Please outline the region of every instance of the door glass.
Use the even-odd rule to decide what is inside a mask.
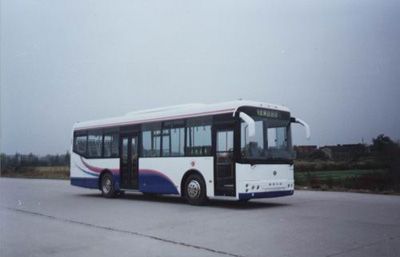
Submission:
[[[135,137],[134,136],[131,140],[131,160],[133,160],[133,161],[137,159],[138,155],[137,157],[137,138]]]
[[[233,131],[219,131],[217,137],[217,152],[229,152],[233,151]]]
[[[233,130],[221,130],[217,132],[216,139],[217,143],[216,148],[216,163],[215,186],[215,195],[235,195],[234,162],[233,153],[234,143]]]
[[[131,186],[136,187],[137,181],[137,162],[138,156],[137,137],[132,137],[131,140],[131,178]]]
[[[232,163],[233,153],[233,131],[221,131],[217,132],[217,166],[218,164],[217,171],[217,176],[221,178],[222,177],[228,177],[232,175],[233,167],[232,168],[233,162]]]
[[[122,149],[121,149],[122,151],[121,156],[122,160],[122,164],[125,164],[126,165],[128,161],[128,138],[123,138],[122,143]]]

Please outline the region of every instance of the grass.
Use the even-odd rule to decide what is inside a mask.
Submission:
[[[314,176],[319,178],[320,180],[335,179],[342,179],[359,177],[365,175],[371,174],[382,173],[387,172],[384,170],[360,170],[355,169],[351,170],[343,170],[323,171],[301,172],[296,172],[295,174],[295,178],[301,180],[306,178],[310,176]]]
[[[394,185],[388,170],[383,169],[369,170],[360,170],[355,169],[351,170],[318,171],[295,172],[295,182],[297,187],[303,187],[316,189],[329,190],[365,190],[373,192],[387,192],[398,191],[397,185]]]
[[[1,172],[1,176],[3,177],[24,178],[31,178],[54,179],[69,179],[69,167],[67,166],[39,166],[35,167],[23,167],[15,169],[9,170],[5,170]]]
[[[372,170],[387,169],[388,167],[387,163],[379,162],[373,159],[365,159],[363,160],[355,161],[351,162],[345,161],[329,161],[313,160],[315,161],[297,160],[295,162],[295,171],[302,172],[309,172],[313,171],[317,172],[322,171],[335,171],[366,170]]]

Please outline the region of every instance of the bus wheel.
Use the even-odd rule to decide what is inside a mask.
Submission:
[[[201,176],[197,174],[192,174],[186,179],[185,184],[185,196],[189,204],[196,205],[201,205],[205,203],[207,199],[206,194],[206,187],[204,182]]]
[[[115,191],[112,174],[106,173],[101,178],[101,188],[102,194],[104,197],[111,198],[115,196]]]

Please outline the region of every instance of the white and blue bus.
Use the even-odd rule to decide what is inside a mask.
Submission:
[[[100,120],[76,123],[73,127],[73,140],[71,152],[70,179],[72,185],[100,190],[105,197],[113,197],[125,191],[135,191],[151,194],[171,194],[183,196],[190,204],[201,204],[210,198],[227,198],[245,201],[254,198],[263,198],[293,195],[294,191],[294,171],[293,167],[294,153],[292,148],[291,123],[299,123],[305,126],[309,138],[309,126],[301,120],[292,117],[286,107],[259,102],[239,100],[215,104],[194,104],[174,106],[133,112],[119,117]]]

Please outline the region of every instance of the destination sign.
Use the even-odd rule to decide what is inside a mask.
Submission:
[[[262,109],[257,109],[257,111],[256,111],[258,116],[270,118],[279,118],[279,113],[278,111]]]

